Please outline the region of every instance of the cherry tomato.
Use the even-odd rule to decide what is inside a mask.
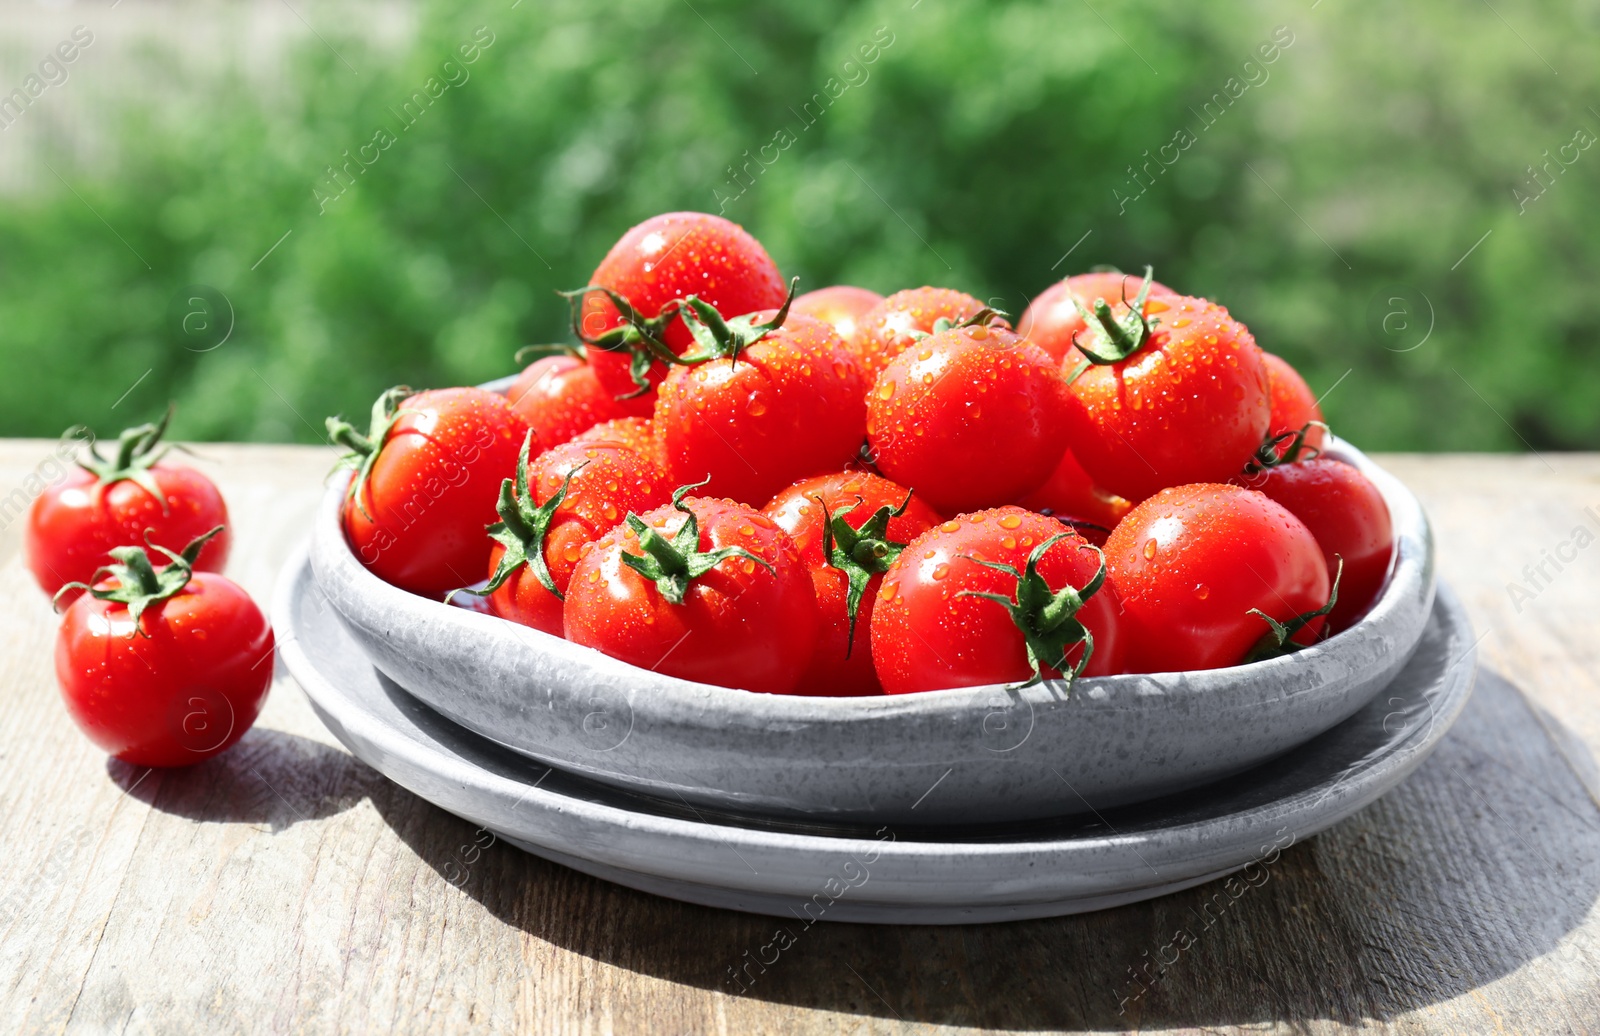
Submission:
[[[1133,300],[1142,285],[1141,278],[1114,272],[1095,272],[1071,276],[1049,287],[1032,301],[1018,322],[1017,331],[1060,361],[1066,361],[1074,348],[1074,338],[1087,330],[1079,305],[1091,312],[1096,299],[1103,299],[1112,306],[1124,299]],[[1169,288],[1152,280],[1149,294],[1154,297],[1176,294]]]
[[[850,696],[882,693],[871,657],[868,633],[879,584],[905,543],[942,520],[940,515],[916,498],[908,489],[868,472],[847,471],[805,479],[780,492],[763,511],[792,538],[811,573],[820,621],[818,645],[798,687],[800,693],[824,696]]]
[[[1067,450],[1045,483],[1019,501],[1020,506],[1032,511],[1046,511],[1058,518],[1084,522],[1099,526],[1109,532],[1132,508],[1132,503],[1095,485],[1071,451]]]
[[[791,305],[791,313],[820,320],[830,325],[847,344],[853,342],[865,316],[871,309],[883,300],[883,296],[864,288],[843,285],[818,289],[798,296]]]
[[[537,434],[539,442],[548,448],[568,441],[597,424],[626,416],[625,409],[601,385],[592,367],[580,359],[559,355],[546,357],[531,364],[518,376],[506,393],[507,400]]]
[[[950,329],[925,338],[893,359],[880,373],[867,398],[867,432],[870,451],[884,477],[915,489],[921,499],[946,514],[1013,502],[1043,484],[1060,461],[1064,445],[1069,394],[1059,367],[1048,355],[1006,328],[975,325]]]
[[[1276,440],[1306,429],[1304,444],[1313,449],[1321,448],[1324,440],[1324,430],[1316,425],[1306,428],[1309,423],[1323,421],[1322,413],[1314,395],[1299,373],[1286,361],[1276,355],[1264,352],[1262,356],[1267,370],[1270,400],[1270,416],[1268,437]],[[1280,458],[1289,447],[1290,442],[1284,439],[1273,448]]]
[[[1169,672],[1220,668],[1240,664],[1272,629],[1251,610],[1258,610],[1285,625],[1326,605],[1331,587],[1322,552],[1309,529],[1289,511],[1261,493],[1231,485],[1199,484],[1165,489],[1136,506],[1113,531],[1105,547],[1111,581],[1122,606],[1125,672]],[[1322,628],[1323,618],[1314,617],[1294,635],[1295,643],[1310,643]]]
[[[73,720],[98,747],[131,765],[158,767],[186,766],[220,753],[238,741],[256,720],[273,679],[273,631],[258,607],[241,588],[221,575],[193,570],[207,540],[201,536],[179,555],[156,547],[170,562],[157,570],[141,547],[118,547],[107,577],[79,596],[65,612],[56,643],[55,667],[63,699]]]
[[[493,614],[559,636],[563,629],[562,600],[576,565],[593,542],[617,526],[629,512],[644,511],[663,505],[671,496],[666,477],[656,465],[627,447],[613,442],[569,442],[546,451],[530,463],[528,452],[535,439],[531,432],[518,463],[516,477],[503,485],[498,510],[501,521],[488,529],[494,544],[489,563],[488,598]]]
[[[925,287],[903,290],[886,297],[859,319],[857,335],[849,342],[857,353],[864,377],[869,383],[892,359],[917,340],[916,334],[931,334],[940,318],[957,325],[973,318],[987,308],[984,302],[956,289]],[[996,326],[1010,327],[1004,320],[996,320]]]
[[[1267,375],[1261,352],[1249,331],[1222,307],[1202,299],[1166,295],[1146,300],[1139,311],[1119,303],[1114,310],[1097,303],[1097,329],[1079,337],[1079,350],[1070,361],[1069,446],[1087,474],[1107,491],[1139,501],[1168,486],[1226,481],[1244,469],[1262,443],[1271,417]]]
[[[653,421],[649,418],[625,417],[598,424],[577,436],[573,441],[590,442],[613,442],[630,449],[665,470],[665,458],[661,451],[660,439],[655,433]]]
[[[109,550],[122,545],[142,542],[147,531],[159,542],[188,543],[219,524],[224,530],[207,541],[195,565],[201,570],[222,571],[231,545],[227,507],[217,487],[204,475],[191,467],[162,462],[167,449],[159,445],[171,416],[171,411],[158,423],[138,426],[121,432],[114,457],[104,459],[92,444],[89,458],[39,494],[31,506],[24,534],[26,562],[38,585],[52,596],[66,583],[92,583],[96,570],[110,562]]]
[[[1393,551],[1393,531],[1389,511],[1379,489],[1355,467],[1331,458],[1316,458],[1275,465],[1265,471],[1240,477],[1236,481],[1275,500],[1304,523],[1322,550],[1330,580],[1340,572],[1338,559],[1343,558],[1336,605],[1328,617],[1327,627],[1336,633],[1352,625],[1374,604],[1387,576]]]
[[[514,472],[520,447],[530,428],[502,396],[475,388],[453,388],[410,394],[410,389],[396,388],[384,393],[374,407],[371,431],[363,436],[343,420],[328,418],[329,437],[351,450],[340,462],[356,468],[341,515],[347,538],[363,564],[381,579],[409,592],[435,598],[472,582],[485,570],[492,545],[482,531],[494,521],[501,482]]]
[[[935,526],[910,542],[882,581],[871,624],[872,657],[886,694],[1053,678],[1071,670],[1091,676],[1117,672],[1120,634],[1117,604],[1109,587],[1099,585],[1104,572],[1100,553],[1076,533],[1052,519],[1012,506],[967,514]]]
[[[718,216],[694,212],[675,212],[656,216],[628,230],[597,267],[588,285],[618,293],[650,326],[650,333],[671,350],[681,354],[691,343],[691,334],[669,304],[694,293],[730,318],[780,306],[786,297],[786,285],[777,268],[758,241],[739,226]],[[639,417],[650,414],[655,388],[667,373],[659,359],[650,357],[611,298],[602,292],[584,292],[576,329],[602,386]],[[631,368],[636,356],[639,379]]]
[[[779,317],[765,311],[748,317],[741,331],[738,320],[721,356],[691,366],[674,368],[659,389],[654,421],[673,480],[683,483],[710,479],[708,490],[759,508],[780,489],[804,476],[839,469],[858,454],[866,428],[865,387],[852,354],[831,327],[812,318],[791,316],[746,347],[739,344]]]
[[[816,646],[818,618],[811,580],[794,542],[763,513],[734,501],[682,496],[689,487],[680,488],[672,505],[634,516],[599,540],[579,563],[568,588],[564,613],[566,638],[638,666],[683,679],[762,692],[793,692]]]

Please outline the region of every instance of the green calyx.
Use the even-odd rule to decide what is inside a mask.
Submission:
[[[100,455],[97,445],[90,443],[89,457],[78,461],[79,466],[95,476],[102,487],[124,480],[133,481],[158,501],[164,514],[168,511],[168,500],[148,470],[163,459],[171,447],[161,441],[175,412],[171,404],[159,422],[143,424],[123,430],[119,435],[115,456],[108,459]],[[63,440],[88,429],[75,425],[63,434]]]
[[[674,366],[682,361],[663,340],[665,329],[678,314],[683,304],[679,299],[665,303],[654,317],[646,317],[636,309],[626,297],[611,289],[596,285],[587,285],[579,289],[557,292],[569,302],[574,335],[584,344],[604,351],[630,354],[630,375],[636,390],[617,398],[635,398],[649,391],[651,386],[647,376],[653,361]],[[583,307],[588,296],[597,292],[605,295],[623,318],[624,323],[597,336],[587,335],[583,328]]]
[[[852,528],[844,518],[861,502],[849,504],[830,514],[818,496],[817,501],[823,510],[823,553],[826,564],[844,573],[848,582],[847,598],[848,632],[846,659],[851,655],[859,607],[872,576],[887,572],[903,551],[905,544],[890,540],[887,530],[889,521],[903,514],[914,495],[909,491],[899,507],[881,506],[858,528]]]
[[[1069,376],[1069,382],[1074,381],[1091,365],[1111,365],[1127,359],[1144,345],[1157,321],[1145,318],[1144,309],[1153,280],[1153,268],[1147,265],[1143,283],[1133,300],[1128,300],[1124,294],[1122,300],[1128,307],[1127,312],[1119,317],[1114,314],[1111,305],[1103,298],[1097,298],[1087,307],[1074,294],[1071,298],[1087,326],[1086,332],[1074,336],[1074,345],[1086,357]]]
[[[529,484],[528,467],[535,433],[530,431],[524,442],[515,471],[515,479],[503,479],[496,508],[501,521],[487,527],[488,536],[504,547],[504,551],[487,585],[481,590],[463,588],[452,591],[446,598],[447,603],[454,594],[464,592],[479,596],[488,596],[500,588],[524,565],[528,566],[544,589],[563,601],[565,595],[556,587],[544,556],[544,541],[555,512],[565,500],[573,477],[587,465],[587,461],[567,472],[558,491],[543,504],[537,504]]]
[[[683,317],[698,347],[677,358],[679,363],[690,365],[721,358],[736,360],[741,352],[780,328],[786,320],[797,289],[799,277],[792,280],[784,303],[770,320],[757,324],[752,314],[727,320],[709,303],[691,294],[681,301]]]
[[[514,361],[520,368],[536,360],[555,356],[568,356],[580,360],[584,358],[583,352],[576,347],[565,343],[557,344],[532,344],[519,348],[514,355]]]
[[[405,386],[396,386],[384,391],[374,404],[371,415],[369,431],[364,435],[348,422],[338,417],[328,417],[325,422],[328,436],[334,442],[347,448],[347,452],[338,459],[333,470],[354,469],[356,473],[347,490],[347,498],[353,499],[362,515],[370,521],[372,517],[365,507],[362,499],[374,464],[394,424],[402,415],[413,412],[399,409],[399,402],[413,394],[413,390]]]
[[[169,562],[158,570],[152,564],[144,548],[133,546],[117,547],[108,552],[116,563],[98,568],[89,583],[75,582],[65,584],[56,593],[52,603],[59,607],[60,598],[71,590],[83,591],[95,598],[124,604],[133,619],[137,635],[149,637],[141,622],[143,612],[153,604],[177,595],[188,585],[198,558],[206,543],[225,529],[225,525],[219,525],[190,542],[179,554],[149,541],[149,531],[145,534],[147,547],[165,556]],[[104,588],[95,586],[107,575],[116,581],[116,586]]]
[[[1009,314],[1002,310],[986,306],[970,317],[959,321],[942,316],[934,321],[932,333],[915,330],[908,331],[908,337],[918,341],[952,329],[976,326],[989,326],[996,320],[1009,319]]]
[[[1099,558],[1099,566],[1095,574],[1083,588],[1076,588],[1068,584],[1057,590],[1052,589],[1036,568],[1050,547],[1062,540],[1072,538],[1074,533],[1064,532],[1048,538],[1032,550],[1022,573],[1010,564],[989,561],[969,556],[968,560],[1017,577],[1015,597],[979,591],[960,591],[957,596],[972,596],[991,600],[1005,607],[1024,638],[1033,676],[1016,687],[1032,686],[1043,681],[1042,665],[1060,672],[1068,682],[1082,674],[1094,652],[1094,637],[1076,616],[1084,605],[1104,585],[1107,569],[1103,552],[1091,544],[1083,544],[1080,548],[1094,551]],[[1066,656],[1069,649],[1080,642],[1084,647],[1078,663],[1069,666]]]
[[[1338,563],[1329,598],[1323,606],[1297,616],[1287,623],[1280,623],[1259,609],[1252,608],[1247,613],[1263,620],[1269,626],[1269,630],[1246,656],[1242,664],[1246,664],[1293,653],[1303,649],[1305,645],[1294,643],[1292,638],[1315,619],[1329,614],[1336,606],[1344,562],[1337,554]]]
[[[1296,431],[1285,432],[1275,436],[1268,434],[1244,470],[1247,475],[1258,474],[1278,466],[1316,458],[1322,451],[1306,444],[1306,438],[1313,427],[1321,428],[1325,434],[1331,434],[1326,423],[1319,421],[1310,421]],[[1279,447],[1283,448],[1280,456]]]
[[[672,495],[672,506],[685,514],[685,520],[670,540],[648,525],[636,514],[631,512],[625,517],[626,524],[634,531],[645,554],[640,556],[622,552],[621,561],[654,583],[661,595],[672,604],[681,605],[692,581],[730,557],[743,557],[775,573],[773,565],[743,547],[733,546],[706,552],[699,551],[699,532],[697,517],[682,501],[689,492],[710,482],[709,476],[701,482],[680,487]]]

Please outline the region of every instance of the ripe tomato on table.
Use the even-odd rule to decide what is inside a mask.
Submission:
[[[878,588],[884,574],[899,556],[906,542],[942,521],[941,516],[914,496],[914,492],[869,472],[847,471],[804,479],[780,492],[763,511],[792,538],[811,573],[820,622],[818,644],[798,689],[800,693],[824,696],[854,696],[881,693],[870,650],[869,631]]]
[[[1012,506],[966,514],[935,526],[908,543],[881,583],[871,625],[873,659],[885,692],[892,694],[999,683],[1032,682],[1067,675],[1100,675],[1117,672],[1121,636],[1115,595],[1104,585],[1105,567],[1099,550],[1055,520]]]
[[[804,476],[840,469],[858,454],[866,429],[865,387],[854,358],[832,327],[812,318],[763,311],[724,323],[709,306],[691,320],[706,359],[674,368],[659,389],[653,422],[672,478],[680,483],[709,481],[707,491],[760,508],[782,487]]]
[[[1058,366],[1047,354],[1004,327],[973,324],[925,336],[886,365],[868,394],[866,427],[870,454],[885,477],[913,489],[931,506],[947,514],[1011,503],[1042,485],[1061,460],[1067,427],[1068,390]]]
[[[940,319],[954,325],[975,319],[989,307],[979,299],[958,290],[925,286],[920,288],[903,290],[887,296],[859,319],[856,334],[849,343],[857,355],[865,379],[870,383],[887,364],[923,335],[932,333]],[[992,321],[996,326],[1010,328],[1003,318]]]
[[[566,638],[632,664],[684,679],[760,692],[793,692],[816,644],[818,617],[810,575],[792,540],[763,513],[734,501],[685,496],[693,485],[675,491],[671,505],[628,517],[625,523],[603,537],[582,557],[567,589],[564,628]]]
[[[1017,325],[1017,332],[1063,363],[1074,351],[1075,339],[1087,330],[1084,311],[1092,312],[1096,300],[1103,300],[1111,307],[1125,300],[1131,301],[1141,289],[1142,278],[1113,271],[1087,273],[1070,276],[1046,289],[1025,310]],[[1156,297],[1176,294],[1170,288],[1152,280],[1149,294]]]
[[[194,567],[207,571],[222,571],[231,543],[226,504],[212,480],[193,468],[164,461],[169,449],[160,444],[173,412],[169,410],[159,423],[131,427],[120,434],[114,456],[105,459],[93,444],[79,468],[43,490],[31,505],[24,535],[26,562],[38,585],[52,596],[66,583],[90,583],[97,569],[109,563],[112,548],[142,541],[147,530],[160,542],[187,543],[219,525],[222,531],[207,539]],[[80,430],[69,429],[63,440]]]
[[[1233,485],[1197,484],[1166,489],[1137,505],[1112,532],[1105,547],[1111,583],[1122,606],[1125,672],[1148,673],[1222,668],[1242,663],[1276,628],[1258,613],[1291,630],[1294,644],[1310,644],[1322,628],[1331,585],[1321,549],[1308,528],[1287,509],[1260,493]]]
[[[547,448],[569,441],[597,424],[626,416],[625,408],[601,385],[593,367],[581,359],[565,355],[554,355],[537,360],[524,369],[506,392],[506,399],[538,436],[538,441]]]
[[[515,478],[503,482],[497,510],[501,520],[487,530],[494,543],[489,560],[489,584],[481,591],[469,591],[488,598],[492,613],[560,637],[563,628],[562,603],[573,572],[589,545],[622,522],[627,513],[657,508],[671,497],[666,477],[656,465],[632,450],[615,442],[568,442],[529,459],[536,435],[530,432],[517,463]]]
[[[256,720],[273,678],[274,633],[260,610],[243,590],[222,575],[194,570],[206,544],[222,532],[220,526],[190,542],[180,554],[151,544],[168,562],[157,570],[142,547],[116,547],[101,579],[91,586],[78,584],[80,595],[66,610],[57,639],[54,663],[68,713],[91,741],[110,754],[134,766],[179,767],[219,754],[240,739]]]
[[[486,568],[492,544],[483,530],[495,520],[500,484],[515,471],[520,448],[530,428],[502,396],[475,388],[453,388],[415,393],[401,387],[387,390],[374,405],[370,430],[365,436],[341,418],[327,419],[329,437],[349,450],[340,463],[355,469],[340,517],[349,542],[364,566],[386,582],[413,593],[438,599],[450,591],[475,581]]]
[[[585,288],[567,294],[574,302],[574,328],[601,384],[631,414],[644,417],[651,412],[655,386],[667,375],[661,352],[682,353],[692,344],[692,336],[677,313],[676,301],[694,294],[731,318],[779,307],[786,298],[786,283],[761,244],[738,225],[716,215],[694,212],[675,212],[655,216],[628,230],[602,260]],[[629,307],[633,320],[618,305],[619,300]]]
[[[865,315],[883,300],[883,296],[867,289],[846,285],[837,285],[814,290],[798,296],[791,305],[791,313],[820,320],[830,325],[847,344],[853,342],[861,327]]]
[[[1149,297],[1143,288],[1130,305],[1096,302],[1090,326],[1067,361],[1069,383],[1068,440],[1074,455],[1093,480],[1108,491],[1137,502],[1169,486],[1226,481],[1241,471],[1261,446],[1270,421],[1269,385],[1262,353],[1248,330],[1214,302],[1180,296]]]

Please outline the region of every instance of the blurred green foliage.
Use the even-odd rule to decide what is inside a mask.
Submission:
[[[579,286],[622,230],[657,211],[727,207],[806,288],[847,281],[883,291],[929,283],[961,287],[1020,313],[1028,298],[1061,276],[1104,262],[1135,270],[1150,261],[1164,283],[1220,300],[1307,375],[1337,429],[1366,447],[1396,449],[1600,448],[1595,365],[1600,255],[1600,149],[1559,151],[1579,131],[1600,138],[1595,5],[1277,5],[902,0],[745,5],[726,0],[537,0],[512,6],[431,3],[403,54],[382,51],[319,7],[319,31],[288,54],[282,89],[264,90],[241,74],[189,73],[152,48],[141,72],[198,103],[158,106],[139,90],[103,102],[110,160],[91,164],[61,150],[48,156],[64,178],[45,193],[0,202],[0,434],[51,435],[79,420],[108,432],[178,400],[180,436],[320,442],[324,414],[362,415],[384,386],[476,382],[508,372],[518,346],[566,336],[566,313],[554,289]],[[210,285],[229,299],[236,325],[221,347],[198,353],[180,330],[186,285]],[[450,86],[408,126],[395,114],[433,78]],[[340,190],[328,171],[349,151],[354,184]],[[1279,30],[1293,40],[1266,64],[1258,51]],[[491,41],[469,65],[458,49],[475,34]],[[730,180],[749,160],[748,189]]]

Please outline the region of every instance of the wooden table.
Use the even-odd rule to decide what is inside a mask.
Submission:
[[[725,964],[769,938],[770,920],[672,902],[607,884],[497,844],[484,853],[459,888],[447,881],[474,828],[404,791],[349,756],[320,725],[300,691],[282,674],[258,726],[230,753],[185,771],[149,772],[109,761],[74,729],[59,702],[52,671],[53,615],[19,560],[20,521],[0,529],[0,983],[0,1032],[501,1031],[670,1033],[919,1032],[942,1030],[1222,1029],[1575,1032],[1600,1028],[1600,686],[1600,456],[1394,456],[1382,459],[1423,497],[1439,532],[1441,572],[1463,596],[1482,639],[1478,688],[1460,723],[1412,779],[1361,814],[1294,848],[1139,999],[1118,1012],[1136,974],[1215,887],[1080,917],[964,928],[819,925],[742,997],[722,987]],[[237,538],[230,573],[265,604],[280,566],[306,529],[332,454],[323,448],[202,446],[232,509]],[[0,498],[25,482],[52,444],[0,441]]]

